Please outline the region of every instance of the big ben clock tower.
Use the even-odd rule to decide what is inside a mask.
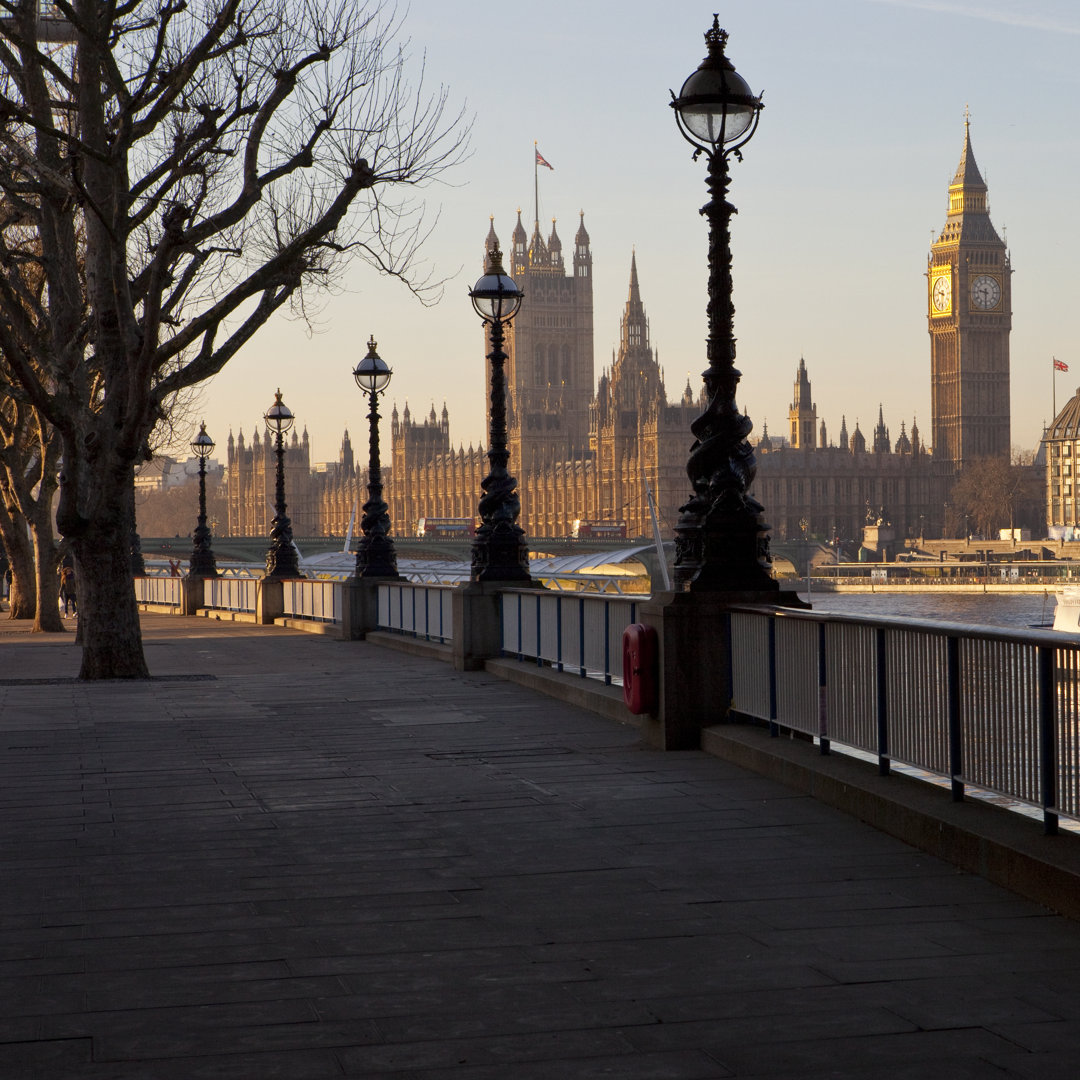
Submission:
[[[1008,457],[1010,450],[1010,392],[1009,337],[1011,326],[1011,268],[1006,246],[993,227],[988,213],[987,187],[977,167],[971,147],[969,121],[966,117],[962,157],[949,189],[948,220],[931,248],[928,265],[928,317],[931,348],[933,458],[953,472],[978,457]]]

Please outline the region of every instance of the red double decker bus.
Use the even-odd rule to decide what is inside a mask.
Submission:
[[[625,522],[593,522],[576,519],[573,525],[572,536],[576,539],[601,539],[605,540],[622,539],[627,538],[627,526]]]
[[[440,539],[462,539],[474,537],[475,532],[475,523],[473,518],[443,518],[423,517],[418,520],[416,534],[417,538]]]

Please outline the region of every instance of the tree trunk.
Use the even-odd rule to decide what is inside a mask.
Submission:
[[[127,522],[123,520],[108,530],[92,529],[74,543],[76,564],[79,613],[79,636],[83,649],[80,679],[89,680],[111,678],[124,679],[147,678],[149,674],[143,655],[140,622],[131,573]]]
[[[17,540],[9,538],[7,548],[8,559],[11,565],[12,577],[9,599],[10,619],[26,620],[35,619],[35,587],[34,562],[28,540],[24,538]]]
[[[128,465],[105,468],[99,460],[92,466],[82,461],[85,482],[96,489],[92,516],[82,517],[70,513],[65,504],[65,483],[61,483],[61,497],[58,524],[63,532],[69,519],[77,528],[65,533],[74,551],[79,615],[77,642],[83,646],[80,680],[149,678],[143,652],[139,614],[134,590],[130,555],[131,523],[134,506],[133,469]]]
[[[52,533],[49,505],[44,505],[44,529],[40,521],[31,523],[34,553],[36,593],[36,610],[32,632],[61,632],[65,630],[58,604],[59,578],[57,571],[59,560],[57,545]]]

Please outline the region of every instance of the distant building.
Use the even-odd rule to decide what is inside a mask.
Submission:
[[[651,535],[650,492],[666,534],[671,536],[681,503],[690,495],[684,462],[693,439],[689,425],[701,408],[689,387],[676,404],[668,401],[663,375],[649,339],[649,326],[641,296],[635,255],[631,257],[629,293],[621,320],[619,346],[593,395],[593,331],[592,258],[583,216],[576,234],[571,276],[567,270],[555,225],[545,242],[536,224],[529,240],[519,217],[511,238],[510,272],[527,297],[507,334],[507,418],[510,471],[518,480],[522,525],[528,537],[571,537],[576,521],[625,523],[628,537]],[[407,406],[400,416],[395,406],[391,420],[392,462],[388,501],[395,530],[408,536],[422,517],[475,516],[481,482],[490,469],[483,447],[452,449],[447,409],[416,421]],[[486,240],[486,251],[499,242],[492,222]]]
[[[135,491],[144,493],[168,491],[192,482],[197,482],[199,474],[199,458],[192,456],[181,462],[169,456],[157,456],[137,469],[134,481]],[[211,458],[206,460],[206,478],[208,486],[214,486],[221,483],[224,475],[224,466],[215,459]]]
[[[1053,539],[1072,540],[1080,538],[1080,387],[1076,393],[1060,411],[1044,434],[1043,443],[1045,464],[1047,536]]]
[[[805,535],[828,541],[833,539],[858,540],[869,517],[876,523],[879,517],[887,518],[898,538],[940,535],[944,527],[945,482],[921,440],[917,421],[912,420],[910,437],[903,421],[899,438],[892,443],[881,406],[870,449],[858,423],[849,439],[846,418],[842,418],[838,445],[828,444],[824,419],[817,425],[817,406],[812,403],[811,385],[805,360],[800,357],[789,415],[790,441],[781,446],[764,431],[756,446],[757,474],[752,491],[762,505],[775,540],[797,539]]]
[[[969,123],[966,119],[962,156],[950,187],[946,224],[931,247],[927,267],[928,322],[931,346],[932,438],[934,460],[953,473],[973,458],[1010,456],[1010,398],[1011,264],[1008,251],[990,220],[987,187],[979,171],[971,146]]]
[[[813,399],[805,358],[799,358],[785,438],[771,438],[763,426],[753,489],[777,540],[799,537],[858,539],[868,519],[889,523],[897,538],[950,535],[949,491],[962,464],[980,457],[1009,455],[1009,338],[1011,326],[1011,267],[1007,250],[990,222],[986,188],[972,151],[967,120],[961,159],[950,186],[946,224],[931,247],[926,270],[931,361],[932,448],[923,443],[914,417],[893,439],[879,403],[877,423],[869,437],[842,417],[835,445]],[[629,538],[651,535],[649,496],[655,501],[662,532],[670,538],[691,488],[684,468],[694,439],[690,425],[704,407],[703,391],[688,384],[678,400],[670,402],[642,300],[635,254],[631,256],[629,294],[621,319],[619,345],[593,393],[593,258],[582,212],[568,265],[554,220],[545,240],[536,221],[529,237],[518,212],[509,247],[509,270],[526,297],[506,336],[507,420],[510,471],[518,480],[522,525],[528,538],[571,537],[576,522],[624,524]],[[424,418],[392,408],[390,460],[383,476],[392,529],[400,535],[414,535],[420,518],[473,519],[489,464],[482,444],[452,447],[447,407],[437,414],[434,403]],[[353,508],[366,500],[366,476],[355,465],[346,432],[340,461],[312,471],[305,434],[293,437],[287,452],[287,499],[296,535],[343,534]],[[256,434],[250,446],[229,439],[229,531],[243,535],[267,535],[273,514],[274,464],[270,441]],[[485,254],[499,243],[492,218],[485,241]]]
[[[261,435],[257,425],[251,443],[246,443],[242,429],[237,440],[230,431],[227,443],[227,471],[226,475],[228,514],[227,527],[229,536],[269,536],[272,520],[275,515],[276,475],[276,458],[273,439],[269,433]],[[300,437],[295,430],[286,439],[284,466],[287,510],[295,536],[317,535],[318,521],[316,491],[318,482],[311,469],[309,436],[306,428]]]

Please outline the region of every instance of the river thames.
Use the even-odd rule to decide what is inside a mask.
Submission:
[[[1054,617],[1055,591],[1032,593],[940,593],[926,592],[894,593],[849,593],[807,592],[804,588],[799,590],[799,597],[810,602],[815,611],[849,615],[856,614],[895,619],[913,618],[1016,629],[1027,629],[1051,625]]]

